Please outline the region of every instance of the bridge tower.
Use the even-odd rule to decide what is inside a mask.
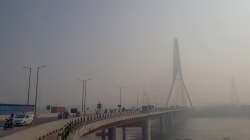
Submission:
[[[233,106],[239,106],[240,102],[239,104],[240,101],[237,93],[236,83],[234,78],[232,78],[231,89],[230,94],[231,92],[230,97],[232,107]]]
[[[168,107],[170,103],[170,99],[171,99],[173,95],[180,98],[182,103],[183,104],[187,105],[187,101],[192,108],[192,101],[183,79],[181,66],[181,62],[179,50],[179,46],[177,38],[175,38],[174,41],[173,59],[173,77],[169,93],[167,99],[167,107]]]

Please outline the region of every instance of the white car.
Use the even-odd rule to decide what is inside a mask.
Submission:
[[[13,120],[13,124],[16,126],[20,126],[33,124],[32,123],[34,118],[34,114],[19,114],[15,116]]]

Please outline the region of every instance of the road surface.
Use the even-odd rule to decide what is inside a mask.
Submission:
[[[28,126],[24,126],[16,127],[5,130],[1,129],[3,130],[0,130],[0,138],[5,136],[10,135],[16,132],[29,128],[33,126],[35,126],[41,124],[46,123],[57,120],[57,117],[49,117],[45,118],[39,118],[33,121],[33,124]]]

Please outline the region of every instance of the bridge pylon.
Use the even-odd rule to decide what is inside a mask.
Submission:
[[[169,93],[167,99],[167,108],[170,104],[170,100],[174,94],[180,97],[183,104],[189,103],[190,107],[192,107],[192,102],[191,98],[184,81],[183,78],[181,64],[180,54],[179,49],[178,39],[176,37],[174,40],[173,61],[173,77]]]
[[[232,81],[231,86],[231,91],[230,95],[231,105],[234,106],[239,106],[240,105],[240,101],[239,97],[237,93],[237,89],[236,84],[234,77],[233,76],[231,83]]]

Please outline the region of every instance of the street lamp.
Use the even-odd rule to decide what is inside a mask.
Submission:
[[[34,115],[36,118],[37,114],[37,105],[38,95],[38,91],[39,77],[39,73],[40,69],[44,68],[47,66],[45,65],[39,65],[41,66],[37,66],[37,75],[36,84],[36,88],[35,101]]]
[[[31,65],[29,66],[23,66],[25,67],[23,68],[28,70],[28,83],[27,96],[27,100],[26,104],[29,105],[30,95],[30,86],[31,82],[30,84],[31,80],[31,75],[32,69]]]
[[[85,116],[86,112],[86,105],[87,99],[86,101],[87,97],[87,81],[92,79],[87,79],[81,80],[83,79],[77,79],[83,82],[81,83],[83,84],[82,87],[82,95],[81,106],[81,110],[84,114]]]
[[[118,107],[121,111],[122,105],[122,89],[126,87],[120,87],[120,98],[119,96],[120,100],[120,104],[119,102]]]
[[[85,93],[84,104],[84,114],[86,114],[86,109],[87,99],[86,101],[87,97],[87,81],[92,79],[88,79],[86,80],[85,81],[85,87],[84,85],[85,89]]]
[[[138,110],[139,107],[139,94],[137,94],[137,103],[136,106]]]

